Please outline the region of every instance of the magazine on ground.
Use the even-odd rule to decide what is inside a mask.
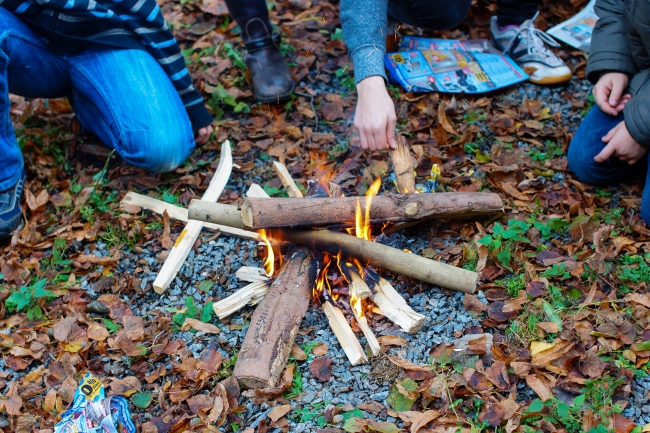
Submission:
[[[529,76],[509,57],[494,52],[489,42],[483,39],[471,40],[452,40],[434,39],[406,36],[400,41],[399,52],[388,53],[385,58],[385,65],[389,72],[391,81],[398,83],[408,91],[421,92],[464,93],[473,94],[491,91],[527,80]]]
[[[588,52],[589,50],[593,29],[598,18],[594,11],[594,7],[596,0],[591,0],[583,10],[571,18],[548,30],[547,33],[559,40],[575,48],[584,50]]]

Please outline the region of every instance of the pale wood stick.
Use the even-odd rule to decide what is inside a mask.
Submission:
[[[240,281],[254,282],[261,281],[267,281],[269,280],[264,269],[256,267],[244,266],[237,270],[235,274]]]
[[[394,173],[396,178],[398,190],[399,193],[411,193],[415,192],[415,180],[413,162],[410,152],[410,150],[403,135],[398,134],[397,139],[397,148],[391,152],[391,156],[392,160]]]
[[[263,188],[259,185],[255,183],[251,184],[246,194],[247,197],[258,198],[270,198],[270,197]]]
[[[260,302],[268,292],[269,286],[265,281],[256,281],[246,286],[224,299],[213,304],[213,310],[221,321],[247,305],[254,305]]]
[[[467,293],[474,293],[478,278],[478,273],[429,259],[381,244],[364,240],[348,234],[326,230],[278,229],[273,229],[270,237],[274,239],[283,239],[299,245],[303,245],[335,255],[341,253],[343,257],[355,257],[363,264],[371,264],[381,269],[389,270],[412,278],[449,289]]]
[[[295,182],[292,178],[285,165],[277,161],[273,161],[273,167],[280,179],[287,192],[290,197],[298,198],[302,198],[303,194],[297,186]]]
[[[177,239],[153,284],[154,290],[160,294],[164,292],[173,280],[184,263],[189,253],[193,247],[203,227],[204,223],[199,221],[189,221],[186,226]],[[216,202],[223,190],[231,174],[233,161],[230,147],[230,143],[227,139],[222,145],[219,165],[209,185],[202,198],[204,201]]]
[[[360,276],[357,271],[353,269],[351,265],[344,263],[342,267],[345,275],[349,281],[349,292],[351,296],[356,297],[363,300],[369,298],[372,294],[371,290],[365,282]]]
[[[288,258],[270,287],[269,291],[253,314],[233,372],[241,387],[256,388],[266,388],[275,386],[285,366],[301,322],[309,305],[318,270],[317,262],[307,249],[299,249]]]
[[[364,351],[341,310],[328,301],[326,301],[321,305],[328,319],[329,324],[350,362],[353,366],[367,363],[368,359]]]
[[[188,209],[179,207],[169,203],[133,192],[128,192],[120,203],[137,206],[143,209],[162,215],[166,210],[170,218],[188,223]],[[204,228],[212,230],[218,230],[223,234],[244,239],[260,240],[259,235],[255,232],[236,228],[224,225],[209,223],[204,223]]]
[[[380,277],[378,282],[375,283],[372,289],[373,293],[372,299],[379,308],[384,316],[400,327],[404,331],[410,334],[413,334],[419,331],[425,323],[425,316],[416,312],[408,305],[404,299],[392,286],[389,282]]]
[[[352,295],[353,291],[352,283],[349,288],[351,296],[350,301],[350,305],[359,327],[362,331],[367,341],[373,355],[376,356],[380,353],[380,345],[369,326],[366,318],[363,314],[362,303],[361,298],[354,299]],[[354,290],[363,292],[367,291],[371,295],[371,290],[365,282],[356,271],[351,271],[349,277],[351,281],[355,281],[355,286]]]

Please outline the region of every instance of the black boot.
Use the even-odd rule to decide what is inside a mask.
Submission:
[[[256,99],[261,102],[280,102],[288,100],[295,88],[295,84],[279,49],[280,35],[276,33],[272,34],[262,20],[256,18],[249,21],[242,32],[247,52],[244,60],[250,72]],[[248,30],[252,23],[254,27],[264,26],[266,36],[258,37]]]

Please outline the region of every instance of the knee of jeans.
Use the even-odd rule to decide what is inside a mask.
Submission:
[[[175,134],[168,131],[154,131],[147,129],[148,130],[128,131],[123,134],[123,142],[121,147],[125,150],[120,153],[122,158],[133,165],[155,172],[168,172],[173,170],[180,166],[188,157],[195,146],[193,135]]]
[[[569,147],[567,156],[569,169],[577,175],[579,179],[588,183],[599,185],[603,183],[602,179],[599,179],[595,174],[598,170],[598,163],[594,161],[592,154],[588,152],[574,139]]]

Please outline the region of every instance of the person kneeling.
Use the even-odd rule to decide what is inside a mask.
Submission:
[[[172,171],[185,161],[196,145],[206,143],[212,132],[212,117],[205,107],[202,97],[194,87],[182,53],[174,37],[168,28],[155,0],[123,0],[119,2],[76,0],[4,0],[0,9],[0,209],[0,240],[7,238],[20,226],[22,219],[20,203],[25,177],[24,162],[11,122],[9,93],[31,98],[68,98],[82,126],[97,135],[101,141],[133,165],[158,172]]]
[[[650,189],[648,185],[648,149],[650,145],[650,60],[650,34],[647,30],[650,25],[650,2],[638,2],[626,8],[624,0],[597,0],[595,10],[599,18],[593,33],[586,78],[596,83],[593,92],[596,104],[584,119],[570,145],[568,155],[569,168],[583,181],[596,185],[605,185],[646,177],[646,187],[642,198],[641,216],[646,223],[650,223]]]

